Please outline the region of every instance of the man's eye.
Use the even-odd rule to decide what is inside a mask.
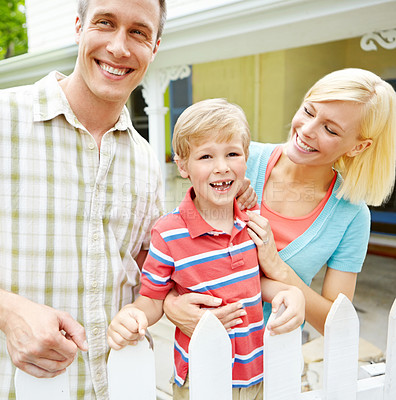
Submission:
[[[97,22],[101,25],[107,26],[110,26],[110,22],[105,20],[101,20]]]

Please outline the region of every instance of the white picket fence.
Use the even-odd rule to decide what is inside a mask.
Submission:
[[[323,389],[301,393],[302,354],[301,347],[301,329],[286,334],[276,336],[264,335],[264,400],[396,400],[396,299],[392,307],[389,317],[385,374],[364,379],[358,380],[358,361],[359,321],[355,310],[350,301],[343,295],[339,295],[332,307],[326,321],[324,340],[324,356]],[[231,400],[231,346],[227,332],[217,318],[208,310],[199,322],[190,343],[189,354],[190,400]],[[156,400],[154,355],[145,339],[136,346],[130,346],[120,351],[110,353],[108,364],[108,375],[110,400]],[[17,370],[15,377],[17,400],[70,400],[67,373],[52,379],[37,379]]]

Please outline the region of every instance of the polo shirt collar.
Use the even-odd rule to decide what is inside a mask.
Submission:
[[[207,234],[223,234],[223,231],[214,229],[212,226],[205,221],[196,208],[192,198],[194,194],[193,187],[190,187],[187,192],[183,200],[179,206],[179,212],[187,227],[191,238],[195,238]],[[240,210],[235,199],[234,200],[234,230],[236,227],[240,231],[245,226],[249,219],[246,213]]]
[[[65,78],[66,76],[56,71],[53,71],[43,78],[34,84],[34,101],[33,105],[34,121],[39,122],[51,120],[60,115],[64,115],[69,124],[79,129],[85,129],[79,121],[73,112],[62,89],[59,84],[59,81]],[[113,128],[108,131],[127,131],[131,138],[135,140],[134,135],[138,134],[133,127],[127,108],[124,106],[119,118]]]

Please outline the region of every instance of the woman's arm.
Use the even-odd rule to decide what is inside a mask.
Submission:
[[[309,287],[295,272],[292,268],[281,259],[277,251],[276,246],[271,229],[268,222],[265,218],[254,213],[248,213],[250,220],[248,224],[250,236],[257,246],[260,266],[265,275],[269,278],[274,280],[298,287],[303,293],[305,297],[305,310],[306,320],[316,329],[322,334],[324,333],[324,326],[327,315],[332,305],[339,293],[345,294],[349,299],[353,299],[356,283],[357,274],[350,272],[344,272],[328,268],[324,280],[321,295]]]

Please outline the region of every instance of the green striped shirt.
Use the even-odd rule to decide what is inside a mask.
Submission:
[[[72,399],[107,399],[106,360],[108,352],[106,329],[112,318],[122,306],[132,301],[139,281],[139,271],[134,259],[141,249],[149,248],[150,229],[162,212],[161,183],[160,167],[148,143],[135,131],[125,107],[115,126],[103,136],[99,153],[95,140],[74,115],[58,82],[64,76],[54,71],[34,85],[0,91],[0,288],[19,294],[32,300],[68,312],[85,327],[89,346],[89,353],[80,353],[69,369]],[[13,383],[14,370],[7,352],[5,335],[0,332],[0,399],[15,399]]]

